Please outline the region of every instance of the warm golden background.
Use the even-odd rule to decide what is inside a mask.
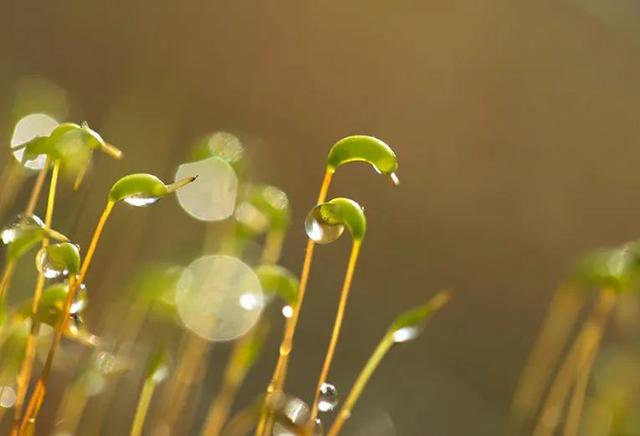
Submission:
[[[274,184],[289,193],[295,221],[286,244],[283,264],[299,272],[304,246],[303,217],[315,199],[328,147],[338,138],[353,133],[371,133],[392,144],[400,159],[401,189],[395,190],[364,166],[339,172],[332,193],[353,197],[366,207],[370,227],[331,380],[344,392],[393,316],[445,286],[455,291],[452,303],[432,323],[420,340],[392,352],[359,404],[345,434],[377,434],[363,429],[368,421],[380,419],[381,435],[495,435],[503,431],[515,382],[553,289],[569,269],[575,257],[589,247],[617,244],[640,234],[639,110],[640,94],[640,4],[633,0],[499,1],[238,1],[22,2],[7,0],[0,7],[0,136],[5,145],[20,114],[14,105],[25,82],[37,75],[61,87],[71,122],[86,120],[109,141],[125,150],[126,160],[117,163],[100,155],[86,184],[78,195],[64,187],[57,212],[58,226],[85,246],[112,180],[131,171],[146,171],[170,180],[195,139],[215,129],[236,132],[245,140],[255,180]],[[87,323],[96,332],[105,321],[100,307],[116,299],[134,271],[132,263],[166,259],[187,264],[199,251],[204,226],[183,214],[172,198],[144,211],[117,210],[88,281],[92,301]],[[347,242],[318,249],[291,372],[290,391],[309,399],[328,337],[347,254]],[[133,377],[119,396],[118,417],[103,434],[122,434],[128,427],[141,380]],[[246,403],[266,382],[276,355],[274,346],[248,380],[239,402]],[[222,367],[228,346],[216,348],[211,367]],[[27,185],[14,210],[26,201]],[[0,155],[0,164],[10,158],[8,150]]]

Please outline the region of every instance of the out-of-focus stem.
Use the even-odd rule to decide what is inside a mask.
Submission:
[[[341,430],[343,426],[349,418],[354,406],[361,395],[366,385],[376,369],[388,351],[394,344],[393,334],[390,332],[385,335],[380,342],[360,373],[346,399],[333,424],[329,430],[326,436],[336,436]]]
[[[311,421],[315,420],[318,412],[318,404],[322,385],[326,382],[335,353],[339,338],[341,328],[345,314],[348,299],[361,245],[361,241],[354,241],[349,259],[346,273],[344,281],[331,337],[321,372],[318,380],[313,403],[311,410]]]
[[[31,379],[36,352],[37,341],[39,332],[40,324],[37,320],[36,316],[46,281],[43,271],[41,269],[38,274],[32,302],[31,313],[32,313],[30,333],[27,339],[25,354],[20,371],[17,378],[17,382],[16,399],[14,409],[14,420],[17,425],[21,417],[25,398]],[[59,172],[61,163],[58,159],[55,163],[52,170],[45,216],[45,227],[51,229],[52,223]],[[41,248],[44,249],[49,245],[49,237],[45,234],[42,240]]]
[[[594,312],[593,317],[585,327],[586,331],[583,346],[577,368],[576,383],[570,404],[564,431],[564,436],[574,436],[577,434],[589,379],[594,362],[597,355],[607,321],[614,307],[617,296],[614,290],[605,288],[601,290],[598,302]]]
[[[153,379],[153,377],[148,377],[145,381],[138,401],[134,418],[130,432],[130,436],[138,436],[142,434],[147,414],[156,385],[156,383]]]
[[[526,364],[523,370],[511,404],[512,422],[512,434],[519,435],[528,420],[532,418],[548,384],[554,367],[571,332],[584,301],[584,293],[568,285],[561,287],[556,291]]]

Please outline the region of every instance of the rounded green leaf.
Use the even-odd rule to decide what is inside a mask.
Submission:
[[[62,241],[68,241],[68,238],[56,231],[46,228],[43,222],[36,215],[20,215],[15,218],[13,222],[3,229],[0,233],[0,238],[7,247],[7,256],[10,261],[15,261],[36,245],[40,243],[45,236]]]
[[[120,201],[124,201],[134,206],[143,206],[155,203],[160,198],[194,181],[197,177],[191,177],[180,180],[173,184],[167,185],[154,175],[141,173],[138,173],[125,176],[117,181],[112,187],[109,194],[109,201],[115,203]]]
[[[450,300],[450,294],[446,291],[440,291],[425,304],[412,309],[398,316],[389,329],[389,333],[393,338],[395,342],[404,342],[415,338],[420,334],[427,320]]]
[[[347,198],[335,198],[325,203],[319,204],[310,211],[305,221],[305,229],[309,237],[317,243],[329,243],[334,241],[339,238],[345,226],[351,234],[354,241],[360,241],[365,237],[367,223],[363,208],[356,202]]]
[[[346,163],[355,162],[365,162],[370,164],[378,172],[389,176],[396,185],[398,182],[395,172],[398,168],[398,164],[396,156],[392,149],[384,142],[377,138],[365,135],[354,135],[343,138],[333,145],[328,155],[327,162],[327,167],[329,171],[334,171],[340,166]]]
[[[57,277],[60,275],[74,275],[79,273],[81,261],[79,247],[75,244],[67,242],[52,244],[40,250],[36,258],[36,267],[48,277],[48,273],[54,272],[51,278]]]
[[[299,285],[299,280],[295,275],[285,268],[278,265],[265,264],[259,266],[254,270],[260,281],[263,291],[267,294],[275,295],[282,299],[287,304],[292,305],[296,301]]]
[[[243,234],[252,235],[268,231],[283,232],[289,227],[291,218],[291,212],[287,195],[281,189],[268,185],[251,185],[248,190],[245,201],[238,205],[236,209],[235,217],[242,228],[241,230]]]
[[[632,254],[637,251],[630,251],[628,247],[624,247],[603,249],[597,250],[589,253],[579,260],[575,269],[575,280],[581,285],[587,287],[596,287],[600,288],[605,287],[611,288],[617,291],[621,291],[629,289],[634,279],[636,269],[634,267],[634,257]]]

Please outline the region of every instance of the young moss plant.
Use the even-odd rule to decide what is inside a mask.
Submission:
[[[209,436],[215,436],[219,435],[225,423],[239,387],[241,386],[248,371],[258,358],[269,327],[263,321],[235,343],[231,356],[223,375],[223,383],[218,395],[211,404],[202,434]],[[261,282],[262,288],[266,295],[270,297],[277,296],[290,308],[295,300],[299,284],[298,280],[290,271],[278,265],[265,264],[257,267],[255,272]]]
[[[327,436],[337,436],[351,415],[352,410],[374,372],[384,357],[394,344],[406,342],[416,338],[421,332],[426,321],[443,306],[447,303],[450,297],[449,292],[441,291],[424,305],[411,310],[401,315],[395,320],[374,351],[357,378],[334,422],[328,432]]]
[[[325,203],[333,176],[339,167],[345,164],[353,162],[362,162],[370,164],[376,172],[387,175],[396,186],[400,182],[396,174],[398,165],[396,155],[388,145],[375,137],[363,135],[354,135],[342,139],[333,145],[328,155],[324,177],[321,185],[316,204]],[[310,238],[307,242],[300,279],[300,286],[296,301],[292,308],[292,314],[288,320],[279,350],[279,357],[270,382],[267,388],[267,398],[275,392],[283,389],[284,385],[294,337],[308,282],[315,243]],[[266,408],[264,408],[255,434],[261,436],[270,430],[267,424]]]
[[[600,289],[595,303],[578,336],[573,343],[552,384],[533,432],[534,436],[551,435],[555,430],[571,388],[575,386],[565,427],[565,435],[576,434],[580,418],[587,386],[593,363],[598,351],[605,325],[615,305],[618,293],[629,288],[635,274],[633,261],[634,261],[627,246],[610,250],[601,250],[590,254],[580,261],[576,273],[576,281],[586,289],[595,287]]]
[[[145,380],[143,386],[136,408],[136,410],[130,432],[130,436],[138,436],[142,434],[146,417],[156,386],[164,380],[168,374],[167,356],[164,350],[160,350],[153,355],[150,360],[147,368]]]
[[[362,207],[352,200],[344,198],[336,198],[326,203],[320,204],[313,209],[308,216],[305,225],[308,236],[317,243],[329,243],[335,241],[341,234],[346,226],[351,234],[353,242],[334,323],[331,337],[325,358],[318,381],[311,410],[311,421],[315,420],[318,412],[318,406],[322,387],[326,382],[337,346],[340,332],[346,310],[347,302],[360,250],[366,231],[366,218]]]
[[[27,411],[24,415],[20,427],[20,433],[27,428],[28,423],[34,423],[45,395],[46,387],[54,356],[66,326],[73,302],[80,287],[85,279],[94,254],[107,221],[115,204],[122,201],[138,207],[153,204],[161,198],[194,181],[194,177],[182,180],[170,185],[166,185],[158,178],[149,174],[133,174],[124,177],[117,181],[111,188],[106,205],[95,229],[89,247],[81,265],[78,277],[72,276],[69,281],[69,289],[64,306],[63,315],[55,330],[53,339],[40,377],[38,381],[34,392],[31,397]]]

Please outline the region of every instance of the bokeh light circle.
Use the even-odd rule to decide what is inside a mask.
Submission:
[[[239,259],[224,255],[207,255],[197,259],[184,269],[178,282],[176,290],[176,305],[178,313],[184,325],[198,335],[210,341],[225,341],[232,340],[245,334],[253,327],[260,317],[264,304],[263,292],[258,278],[252,269]]]
[[[11,148],[24,144],[38,136],[48,136],[56,127],[58,123],[55,119],[48,115],[43,113],[34,113],[25,116],[16,123],[10,144]],[[24,162],[24,166],[33,170],[39,170],[44,167],[46,160],[46,155],[39,155],[36,159]],[[13,155],[18,161],[22,163],[22,158],[25,150],[21,148],[13,151]]]
[[[188,214],[199,220],[206,221],[216,221],[226,219],[233,213],[236,201],[238,180],[235,172],[229,163],[218,157],[212,157],[198,161],[183,164],[178,167],[175,178],[179,180],[186,177],[198,176],[196,181],[178,190],[176,194],[179,204]]]

